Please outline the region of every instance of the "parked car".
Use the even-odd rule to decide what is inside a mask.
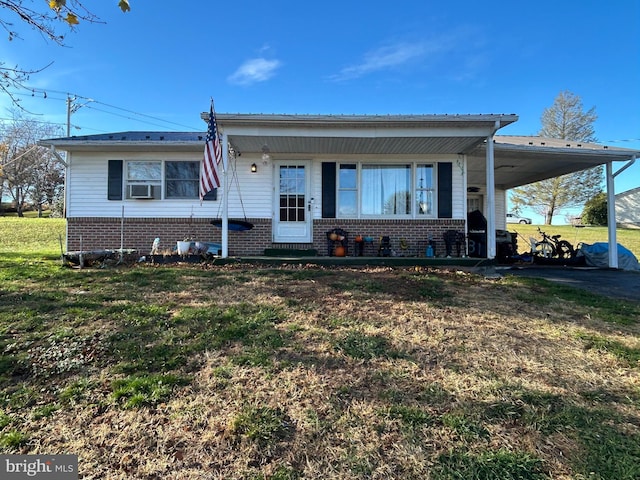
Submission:
[[[506,223],[532,224],[532,220],[529,218],[524,217],[517,215],[514,213],[507,213],[506,216]]]

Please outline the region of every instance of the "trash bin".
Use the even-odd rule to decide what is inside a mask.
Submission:
[[[470,257],[483,258],[487,258],[487,220],[478,209],[468,213],[468,254]]]
[[[510,232],[503,230],[496,230],[496,257],[499,263],[511,263],[513,258],[517,251],[516,241],[514,241],[514,235]]]

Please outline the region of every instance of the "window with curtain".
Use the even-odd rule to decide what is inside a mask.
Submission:
[[[434,215],[435,184],[434,177],[434,165],[423,163],[390,164],[356,163],[343,163],[338,166],[337,191],[337,214],[339,218],[370,217],[406,217],[413,218],[430,217]]]
[[[411,165],[370,165],[364,164],[362,168],[361,215],[393,216],[409,215],[411,211]]]

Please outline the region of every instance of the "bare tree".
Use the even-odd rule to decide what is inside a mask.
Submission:
[[[545,224],[550,225],[555,214],[562,209],[579,206],[602,190],[603,174],[602,165],[594,168],[545,180],[513,189],[510,198],[515,210],[525,207],[531,208],[537,213],[545,216]],[[568,91],[562,91],[556,98],[552,106],[544,110],[541,119],[542,128],[539,133],[543,137],[585,142],[596,142],[593,124],[597,118],[594,107],[585,112],[580,97]]]
[[[55,196],[57,190],[62,188],[63,181],[62,168],[57,160],[47,148],[36,145],[41,138],[57,136],[61,134],[61,128],[41,123],[29,118],[23,118],[20,114],[14,113],[14,119],[10,122],[3,124],[0,131],[0,138],[3,146],[0,159],[0,180],[10,195],[15,205],[19,216],[23,216],[25,206],[32,205],[40,208]]]

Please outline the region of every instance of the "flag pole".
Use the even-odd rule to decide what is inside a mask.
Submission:
[[[222,155],[223,177],[224,190],[222,200],[222,232],[221,236],[222,244],[222,258],[228,258],[228,202],[229,198],[228,196],[229,192],[228,177],[228,135],[223,132],[222,139]]]

